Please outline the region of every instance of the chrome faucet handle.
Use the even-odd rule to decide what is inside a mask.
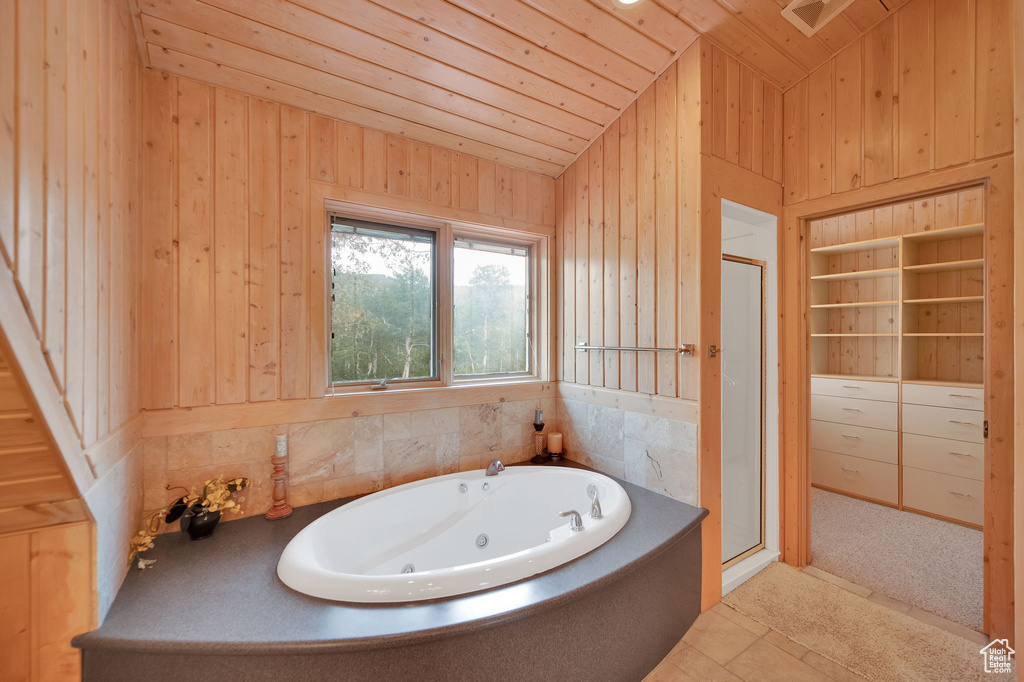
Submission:
[[[603,515],[599,499],[599,492],[595,484],[589,484],[587,488],[587,493],[592,501],[592,505],[590,515],[592,519],[599,519],[603,518]]]
[[[575,532],[585,530],[582,522],[582,518],[578,511],[574,510],[560,512],[559,516],[564,517],[571,516],[570,529]]]
[[[485,476],[495,476],[504,471],[505,467],[501,461],[497,459],[490,461]]]

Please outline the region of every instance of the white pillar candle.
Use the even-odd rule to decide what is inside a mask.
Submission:
[[[562,434],[558,432],[553,432],[548,435],[548,452],[555,454],[560,454],[562,451]]]

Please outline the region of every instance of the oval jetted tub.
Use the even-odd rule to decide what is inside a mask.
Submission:
[[[548,570],[586,554],[612,538],[626,523],[632,511],[628,495],[616,481],[598,473],[580,469],[516,467],[488,477],[483,470],[440,476],[400,486],[369,495],[324,515],[299,532],[286,547],[277,566],[280,579],[292,589],[315,597],[348,602],[400,602],[426,600],[475,592],[514,582]],[[573,517],[559,514],[574,509],[581,515],[583,530],[572,530]],[[592,494],[596,490],[602,516],[592,517]]]

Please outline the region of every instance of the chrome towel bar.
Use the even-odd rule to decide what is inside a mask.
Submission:
[[[660,352],[677,353],[692,356],[694,353],[694,344],[683,344],[679,348],[635,347],[607,346],[592,346],[588,344],[579,344],[575,346],[575,350],[582,351],[598,350],[617,351],[644,352]]]

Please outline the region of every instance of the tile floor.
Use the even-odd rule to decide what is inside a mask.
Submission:
[[[703,613],[673,650],[646,678],[644,682],[743,682],[860,681],[864,678],[740,613],[722,602]],[[874,592],[823,571],[809,567],[803,570],[809,574],[832,583],[870,600],[910,615],[922,621],[984,645],[988,637],[956,623]]]
[[[646,678],[645,682],[746,682],[861,681],[863,678],[835,664],[814,652],[721,603],[700,616],[688,632],[667,657]]]

